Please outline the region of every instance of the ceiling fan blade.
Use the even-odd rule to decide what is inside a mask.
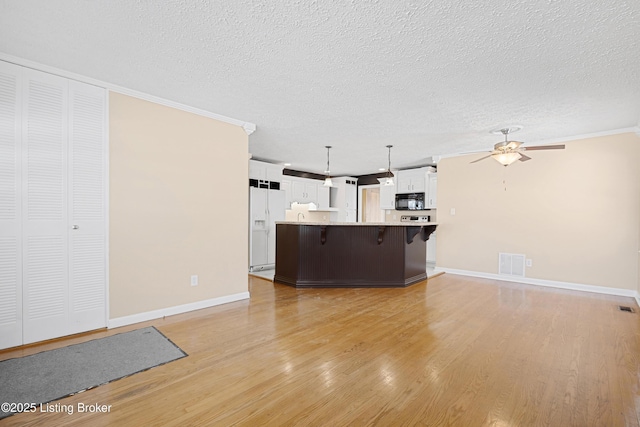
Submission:
[[[470,162],[471,163],[475,163],[490,157],[493,155],[491,154],[486,156],[485,156],[474,161]]]
[[[522,147],[519,149],[528,151],[541,150],[561,149],[565,149],[565,145],[563,144],[559,144],[561,145],[552,145],[532,146]]]
[[[531,157],[525,155],[521,153],[518,154],[520,154],[520,158],[518,160],[522,162],[526,161],[531,160]]]
[[[494,151],[488,150],[477,150],[475,151],[468,151],[457,153],[460,155],[474,154],[481,153],[491,153]]]

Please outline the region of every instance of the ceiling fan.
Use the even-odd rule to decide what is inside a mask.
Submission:
[[[565,144],[555,145],[532,146],[524,147],[521,145],[524,143],[517,141],[508,141],[508,134],[513,133],[521,129],[521,127],[517,127],[510,127],[492,131],[492,133],[500,133],[504,135],[505,140],[497,143],[494,145],[494,149],[491,154],[471,162],[469,163],[475,163],[485,159],[491,157],[503,165],[507,166],[518,160],[524,162],[532,159],[522,152],[526,151],[560,149],[565,149]]]

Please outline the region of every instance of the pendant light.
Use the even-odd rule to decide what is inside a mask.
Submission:
[[[325,146],[327,149],[327,167],[325,171],[326,177],[325,176],[324,186],[331,187],[333,186],[332,181],[330,175],[330,171],[329,154],[329,150],[333,147],[329,146]]]
[[[392,186],[394,185],[393,176],[390,169],[390,151],[393,146],[391,145],[387,145],[388,151],[388,167],[386,177],[385,186]]]

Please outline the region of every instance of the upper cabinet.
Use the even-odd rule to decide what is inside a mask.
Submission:
[[[437,185],[437,175],[436,170],[432,167],[424,167],[417,169],[401,170],[396,173],[396,186],[384,186],[384,180],[380,179],[380,195],[382,209],[395,209],[395,194],[412,193],[425,193],[425,209],[436,209]]]
[[[257,180],[279,182],[282,180],[282,176],[283,166],[259,161],[253,160],[249,160],[249,178]]]
[[[425,192],[425,171],[424,167],[419,169],[399,170],[397,176],[396,193],[406,193]]]
[[[281,189],[285,190],[286,194],[286,202],[287,210],[294,201],[301,204],[314,203],[318,209],[325,209],[329,207],[329,187],[324,187],[323,182],[319,180],[286,176],[286,179],[282,179],[281,184]]]
[[[318,190],[318,186],[316,182],[312,182],[315,180],[292,180],[291,186],[292,190],[292,194],[291,201],[301,203],[308,203],[312,202],[317,204]]]

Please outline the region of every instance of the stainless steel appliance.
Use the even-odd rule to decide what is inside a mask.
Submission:
[[[425,206],[424,202],[425,198],[425,193],[423,192],[421,193],[410,193],[396,194],[395,199],[395,210],[424,210]]]
[[[422,223],[431,222],[431,216],[429,215],[423,215],[419,216],[413,215],[402,215],[401,218],[401,222],[417,222]]]

